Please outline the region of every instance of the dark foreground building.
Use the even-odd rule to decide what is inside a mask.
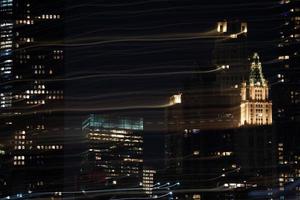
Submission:
[[[63,130],[63,114],[62,110],[64,94],[62,81],[50,81],[64,75],[64,51],[61,47],[63,40],[64,33],[63,24],[63,9],[64,5],[63,1],[43,1],[29,0],[25,1],[17,0],[0,0],[1,25],[0,34],[1,38],[0,51],[0,80],[1,84],[0,89],[1,101],[0,105],[1,119],[1,141],[7,150],[7,168],[9,171],[9,175],[7,184],[8,190],[11,195],[45,191],[62,191],[63,179],[64,172],[63,153],[64,146],[63,141],[64,137]]]

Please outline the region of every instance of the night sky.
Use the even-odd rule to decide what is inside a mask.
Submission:
[[[64,43],[66,47],[66,72],[68,80],[66,86],[66,106],[78,110],[89,108],[88,112],[94,112],[106,110],[124,109],[132,113],[132,108],[159,107],[165,104],[171,94],[181,91],[185,80],[190,78],[191,74],[182,74],[182,72],[205,69],[213,67],[211,63],[212,53],[216,39],[211,36],[211,32],[216,29],[216,23],[224,19],[244,21],[248,22],[248,45],[250,53],[256,51],[260,53],[263,62],[271,63],[275,56],[277,31],[281,17],[279,12],[275,12],[279,4],[273,1],[256,1],[247,2],[243,1],[193,0],[155,0],[121,1],[86,1],[72,0],[66,4],[65,32],[66,36]],[[264,64],[265,70],[267,74],[273,70],[271,64]],[[133,109],[144,116],[148,109]],[[178,75],[168,75],[169,72],[176,72]]]

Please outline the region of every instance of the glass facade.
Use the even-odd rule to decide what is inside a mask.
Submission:
[[[143,158],[143,138],[142,134],[143,128],[143,118],[134,118],[103,115],[91,115],[88,119],[83,122],[83,132],[86,139],[87,146],[86,147],[86,153],[82,163],[82,178],[80,183],[80,187],[86,189],[90,189],[94,187],[117,186],[122,187],[138,186],[138,183],[142,181]],[[97,174],[97,177],[101,177],[97,181],[92,179],[90,174]]]

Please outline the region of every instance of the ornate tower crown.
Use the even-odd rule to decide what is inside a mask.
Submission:
[[[265,85],[266,81],[264,77],[262,72],[262,68],[261,63],[259,59],[259,55],[256,53],[255,52],[252,58],[251,68],[250,70],[249,83],[257,86],[261,86]]]
[[[249,82],[244,82],[241,87],[241,94],[240,117],[240,126],[247,125],[268,125],[272,124],[272,103],[269,99],[269,91],[268,84],[262,73],[262,66],[257,53],[254,53],[252,60],[250,71]]]

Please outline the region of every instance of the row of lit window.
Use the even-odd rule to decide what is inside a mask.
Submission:
[[[17,135],[14,137],[17,141],[17,139],[22,140],[23,140],[27,137],[24,135]]]
[[[45,89],[45,85],[37,84],[39,85],[34,85],[34,89],[37,90]]]
[[[97,137],[98,135],[99,138],[104,137],[108,137],[108,136],[112,138],[114,137],[119,138],[130,138],[135,139],[139,139],[143,138],[140,136],[130,135],[126,135],[127,132],[126,131],[124,132],[118,132],[121,133],[126,133],[124,134],[113,134],[97,133],[89,133],[89,136],[92,136]],[[109,131],[112,132],[114,131]],[[114,133],[116,133],[115,131]]]
[[[38,90],[26,90],[26,94],[63,94],[63,91],[57,90],[50,91]],[[43,84],[42,86],[41,86],[43,90],[45,87]]]
[[[129,158],[124,158],[123,160],[127,162],[143,162],[143,159],[139,159]]]
[[[121,170],[122,175],[123,174],[127,174],[129,176],[131,174],[138,174],[141,172],[138,170]]]
[[[5,22],[3,23],[1,23],[0,26],[1,28],[6,27],[12,27],[13,25],[13,23]]]
[[[216,152],[215,155],[222,156],[229,156],[233,154],[233,152]]]
[[[256,113],[262,113],[265,111],[263,109],[255,109]],[[252,115],[254,114],[253,111],[252,107],[250,110],[250,111]],[[267,113],[268,111],[268,109],[266,109],[265,112]]]
[[[24,150],[25,148],[25,146],[23,145],[17,145],[19,146],[14,146],[14,149],[17,150]]]
[[[63,56],[53,56],[53,59],[56,60],[63,59]]]
[[[279,56],[278,59],[281,60],[288,60],[289,59],[289,55],[284,55],[286,56]]]
[[[30,42],[34,42],[34,38],[24,37],[25,38],[20,38],[20,41],[30,43]]]
[[[149,174],[155,174],[157,172],[154,170],[144,169],[143,172],[144,173],[146,174],[144,175]]]
[[[115,137],[119,138],[136,139],[142,139],[142,136],[138,135],[129,134],[131,133],[127,131],[121,132],[122,131],[124,130],[119,130],[120,132],[116,132],[116,129],[115,131],[113,130],[109,130],[109,132],[118,133],[124,133],[124,136],[123,134],[119,134],[103,133],[89,133],[90,136],[99,137]],[[104,130],[94,129],[96,130],[89,129],[92,131],[106,131],[108,130]]]
[[[63,50],[53,50],[53,53],[56,54],[62,54],[63,52]]]
[[[30,59],[30,55],[26,55],[20,54],[22,55],[18,56],[20,59]]]
[[[34,21],[32,20],[16,20],[16,24],[24,24],[29,25],[34,24]]]
[[[63,149],[63,146],[61,145],[39,145],[35,148],[40,149],[41,149],[44,150],[42,149],[49,150],[54,150]]]
[[[151,180],[144,180],[143,178],[143,182],[144,186],[148,185],[151,186],[149,185],[153,183],[153,179]]]
[[[44,69],[44,65],[33,65],[33,69]]]
[[[50,14],[44,14],[40,16],[37,16],[38,19],[60,19],[60,15]]]
[[[26,104],[31,105],[40,105],[43,104],[41,105],[45,104],[45,100],[36,100],[34,101],[26,101]]]
[[[35,188],[35,186],[43,186],[45,183],[42,181],[38,181],[35,183],[29,183],[29,187],[31,188]],[[54,194],[61,194],[61,192],[56,192],[58,193],[55,192]]]
[[[4,38],[5,40],[5,37],[7,41],[11,41],[12,40],[12,36],[14,35],[11,34],[0,34],[0,38]],[[4,31],[1,33],[6,32],[8,31]]]
[[[129,167],[127,163],[126,165],[121,165],[121,169],[128,169],[137,171],[140,170],[138,167],[130,166]]]
[[[49,100],[54,99],[52,100],[57,99],[63,99],[63,96],[46,96],[46,99],[51,99]]]
[[[15,143],[13,144],[18,145],[25,145],[25,141],[20,141],[18,140],[13,142]]]
[[[20,134],[25,135],[26,133],[27,132],[23,130],[21,131],[17,131],[17,134]]]
[[[10,40],[7,40],[0,42],[1,48],[2,46],[3,45],[12,44],[12,41]]]
[[[32,140],[24,141],[25,140],[22,141],[18,140],[13,142],[15,143],[13,144],[18,145],[26,145],[24,144],[29,145],[33,143]]]
[[[16,166],[20,166],[23,165],[21,166],[25,165],[25,161],[14,161],[14,165]]]
[[[147,177],[143,177],[143,180],[148,180],[146,181],[153,180],[153,177],[150,177],[151,175],[149,177],[147,174]],[[152,175],[152,176],[153,176],[154,175]]]
[[[41,130],[39,129],[44,130],[45,129],[45,125],[41,124],[42,125],[37,125],[34,127],[32,127],[32,129]],[[28,127],[27,127],[28,129],[30,128]]]
[[[255,124],[264,124],[263,120],[264,121],[262,118],[258,117],[256,117],[255,122]],[[254,124],[253,119],[252,117],[251,120],[251,124]],[[267,120],[265,120],[268,125],[268,118],[265,119]]]
[[[121,142],[125,142],[138,143],[142,143],[143,141],[144,140],[139,140],[131,139],[133,140],[125,139],[114,138],[108,137],[89,137],[89,139],[93,140],[104,141],[108,141]]]
[[[253,107],[264,108],[264,104],[250,104],[251,109]],[[268,106],[268,104],[265,104],[266,109]]]
[[[14,156],[14,160],[25,160],[25,156]]]
[[[7,44],[6,45],[2,45],[1,44],[0,49],[12,48],[12,45],[11,44]]]
[[[8,67],[2,67],[0,70],[2,71],[11,70],[13,68],[10,66],[6,66]]]
[[[255,94],[255,99],[258,100],[263,100],[263,98],[262,94]]]
[[[13,6],[12,1],[13,0],[3,0],[3,2],[2,0],[0,4],[2,9],[4,7],[9,7]]]
[[[45,74],[45,70],[34,70],[34,74]]]
[[[30,95],[15,95],[15,99],[29,99],[30,97]]]

